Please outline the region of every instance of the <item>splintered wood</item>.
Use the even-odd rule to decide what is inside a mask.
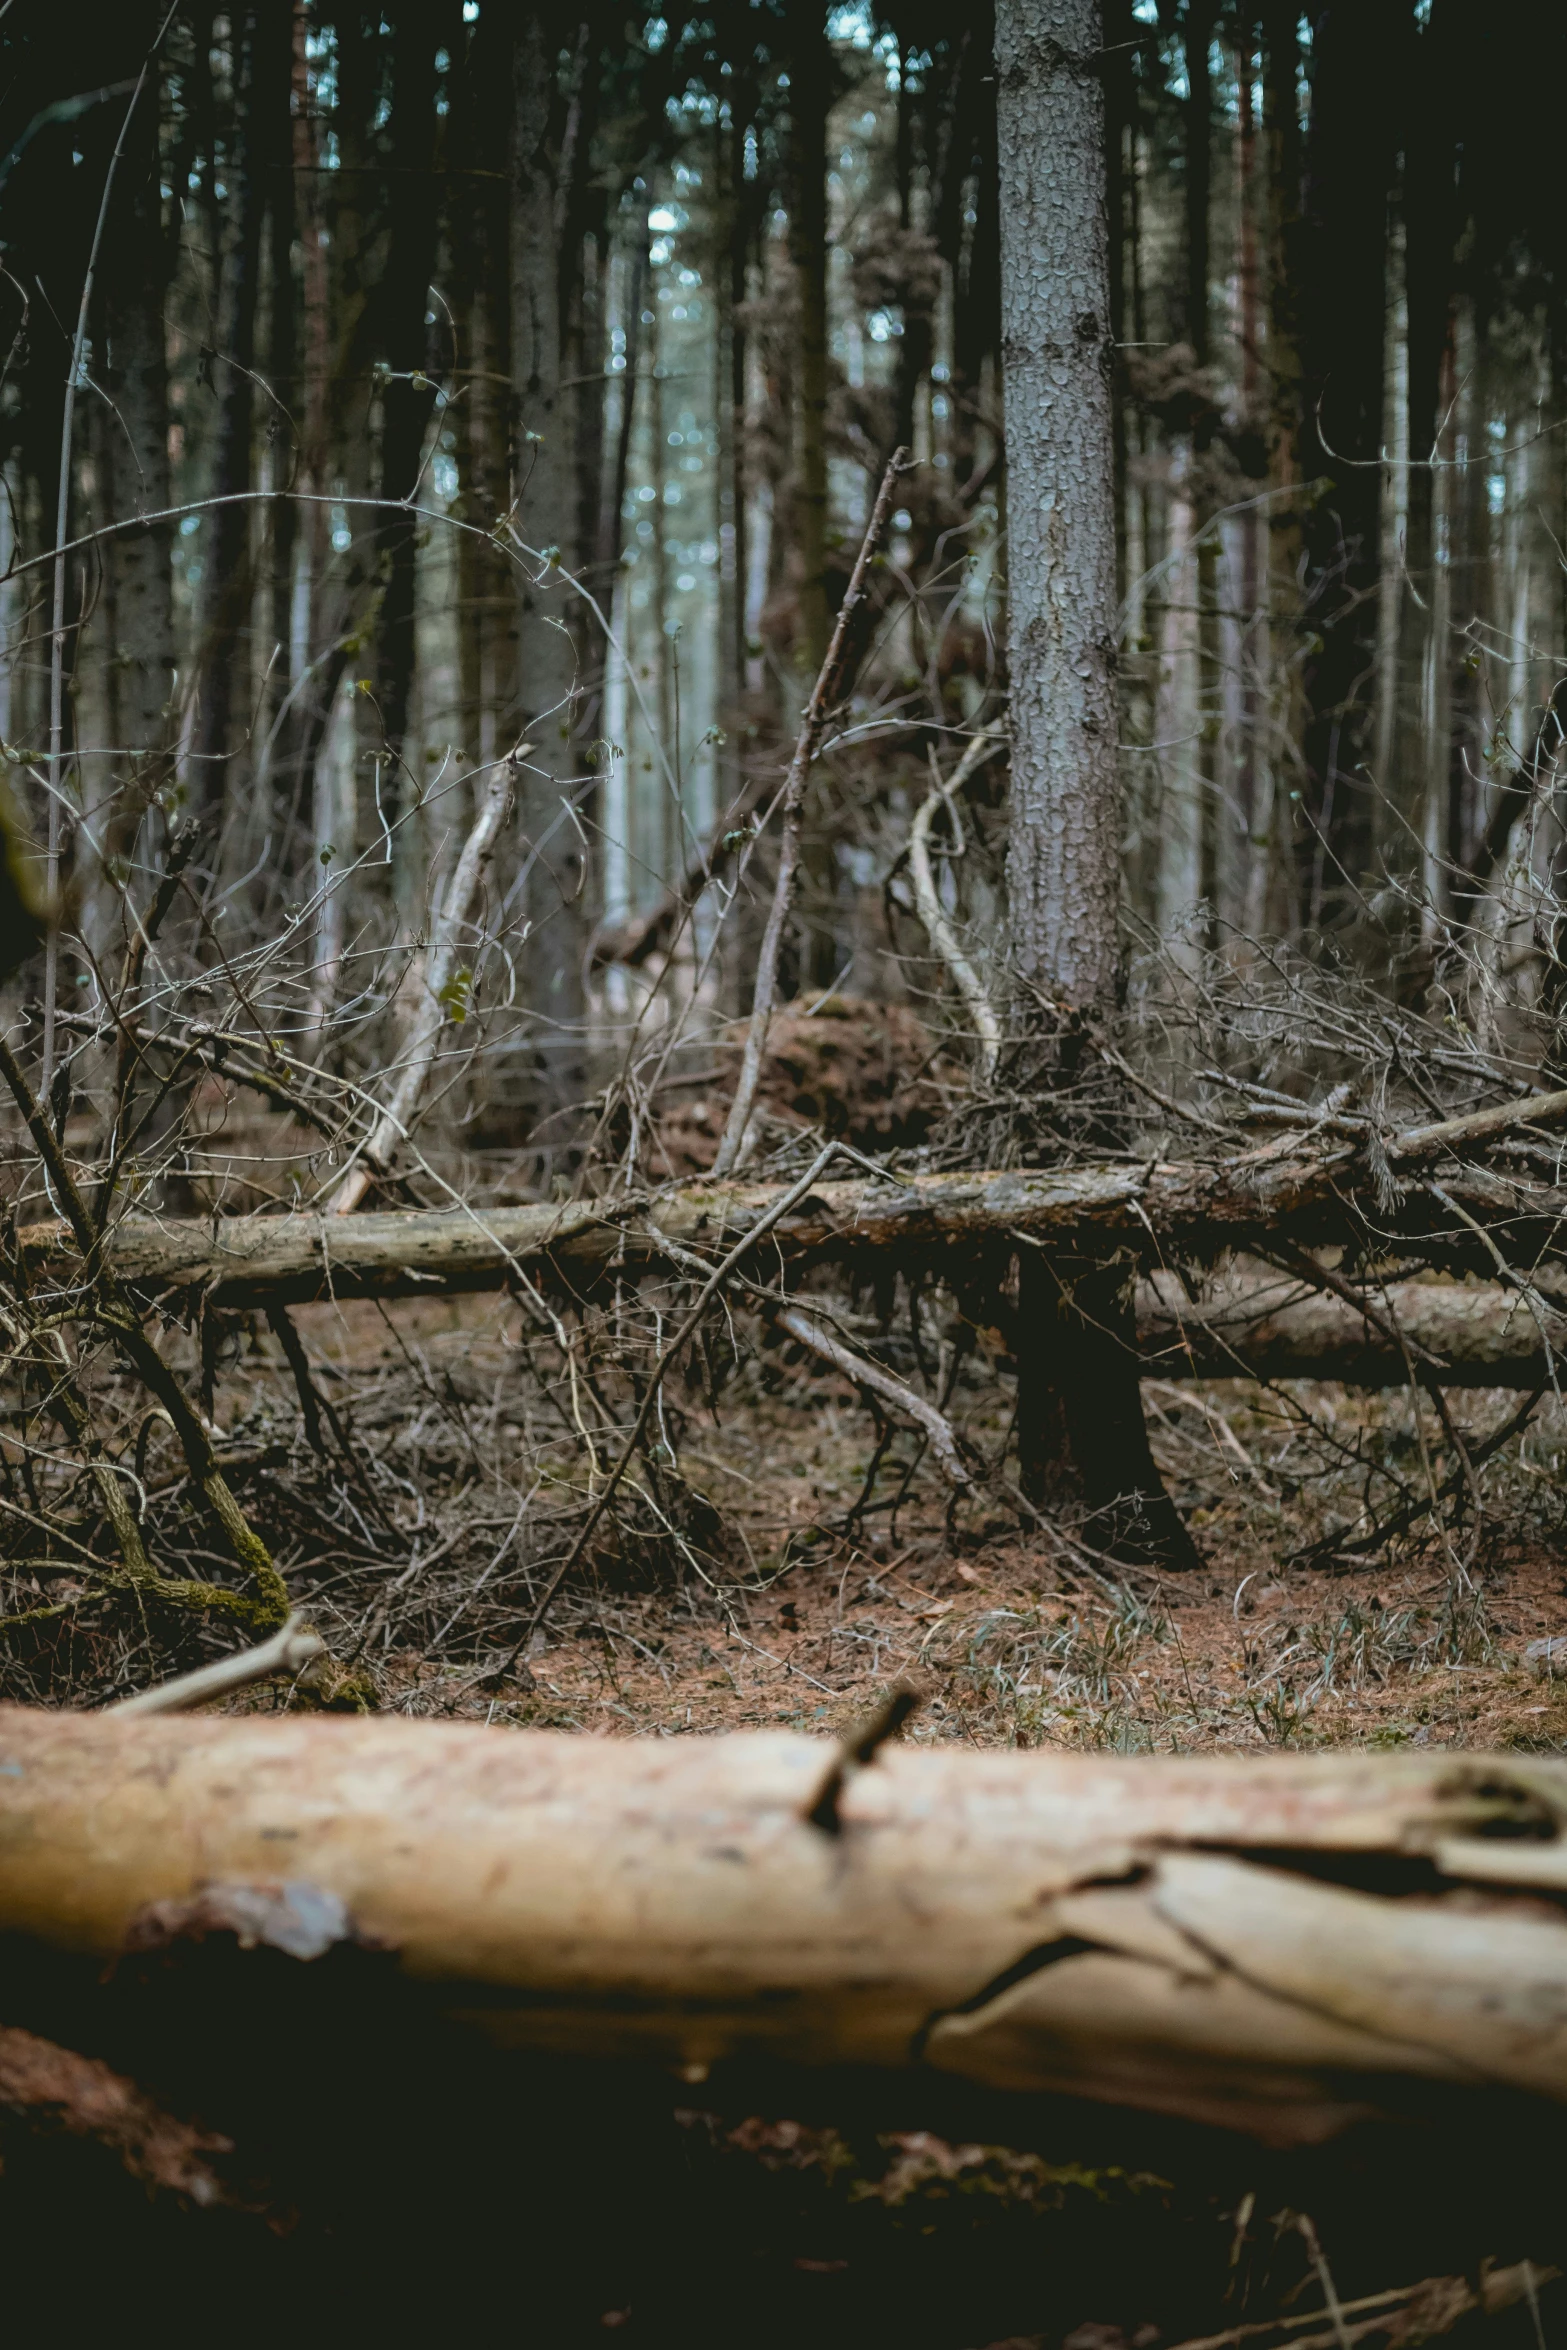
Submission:
[[[0,1930],[109,1960],[157,1927],[159,1938],[226,1920],[297,1955],[348,1937],[392,1953],[408,1979],[506,2046],[658,2061],[696,2078],[730,2058],[929,2069],[1008,2091],[1062,2091],[1245,2129],[1276,2143],[1311,2143],[1370,2113],[1411,2113],[1487,2091],[1567,2102],[1567,1762],[1529,1758],[1342,1754],[1303,1757],[1146,1759],[885,1746],[865,1768],[848,1756],[829,1834],[817,1807],[834,1748],[792,1733],[618,1742],[378,1720],[123,1719],[5,1709],[0,1718]]]

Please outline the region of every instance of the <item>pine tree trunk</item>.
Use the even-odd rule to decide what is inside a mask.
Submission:
[[[398,11],[392,57],[389,241],[379,295],[377,357],[388,371],[381,392],[381,499],[392,503],[410,500],[417,483],[436,388],[426,377],[429,337],[425,319],[435,261],[437,215],[431,184],[435,131],[435,20],[428,0]],[[384,762],[382,794],[389,815],[405,818],[417,803],[421,780],[407,769],[406,752],[416,661],[417,520],[411,512],[378,515],[375,535],[381,600],[375,673]],[[396,866],[418,896],[425,885],[416,840],[399,836]]]
[[[1121,803],[1115,663],[1116,553],[1112,355],[1100,8],[1095,0],[1001,0],[996,12],[1005,402],[1009,492],[1008,636],[1012,705],[1012,809],[1007,878],[1019,1024],[1049,1036],[1043,1077],[1060,1068],[1065,1032],[1074,1015],[1100,1022],[1113,1017],[1118,999]],[[1099,1548],[1189,1566],[1196,1556],[1151,1464],[1117,1276],[1096,1266],[1063,1281],[1020,1252],[1020,1318],[1036,1342],[1019,1384],[1019,1465],[1030,1497],[1084,1519]]]
[[[1100,11],[1094,0],[998,0],[996,32],[1008,513],[1009,657],[1012,693],[1012,822],[1007,869],[1011,949],[1025,1017],[1044,1011],[1107,1017],[1116,1006],[1119,972],[1120,800],[1114,655],[1115,551],[1111,361]]]
[[[586,1081],[583,1030],[588,871],[582,837],[562,801],[575,769],[578,623],[558,568],[571,565],[576,543],[576,394],[565,359],[569,261],[561,246],[571,195],[562,175],[554,11],[532,8],[518,20],[513,55],[512,378],[519,407],[517,502],[519,536],[532,552],[518,570],[518,666],[523,723],[533,748],[525,769],[521,823],[530,870],[528,893],[527,998],[536,1022],[525,1107],[535,1123],[582,1096]],[[549,1140],[558,1147],[565,1131],[557,1122]]]
[[[248,9],[235,21],[240,81],[234,152],[227,167],[235,230],[225,269],[215,370],[219,418],[211,494],[218,502],[205,520],[202,545],[204,624],[199,680],[200,708],[193,736],[193,797],[204,805],[238,808],[238,785],[229,761],[246,711],[249,665],[241,650],[246,645],[254,578],[252,555],[256,517],[246,495],[253,487],[256,331],[262,238],[275,149],[287,139],[292,20],[275,5]]]

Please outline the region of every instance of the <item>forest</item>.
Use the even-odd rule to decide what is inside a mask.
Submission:
[[[129,2284],[227,2307],[239,2276],[391,2338],[470,2278],[473,2318],[540,2342],[905,2343],[927,2350],[1389,2350],[1451,2332],[1542,2350],[1567,2252],[1554,2190],[1567,2084],[1567,223],[1552,163],[1567,14],[1543,0],[729,0],[636,9],[599,0],[2,0],[0,59],[0,2244],[105,2323]]]

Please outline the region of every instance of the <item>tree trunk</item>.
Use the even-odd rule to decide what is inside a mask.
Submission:
[[[392,49],[388,247],[377,299],[377,361],[386,369],[381,391],[381,499],[409,501],[419,478],[425,435],[436,393],[427,373],[430,334],[425,322],[435,259],[438,212],[430,180],[434,157],[436,12],[430,0],[405,0],[397,12]],[[419,799],[423,779],[408,770],[406,752],[416,660],[417,521],[411,511],[376,517],[375,541],[380,600],[375,675],[384,762],[382,793],[389,816],[406,818]],[[417,838],[400,831],[396,865],[420,900],[425,889]]]
[[[1044,1072],[1060,1071],[1063,1033],[1074,1019],[1111,1020],[1118,1001],[1121,801],[1115,668],[1116,554],[1112,354],[1099,0],[999,0],[996,29],[1009,533],[1008,637],[1012,711],[1012,802],[1007,879],[1018,1024],[1050,1037]],[[1026,1492],[1057,1510],[1069,1506],[1091,1523],[1100,1546],[1185,1567],[1196,1557],[1147,1455],[1134,1363],[1113,1283],[1094,1273],[1061,1287],[1025,1260],[1018,1268],[1024,1325],[1038,1329],[1038,1350],[1019,1383],[1019,1446]]]
[[[219,416],[211,490],[218,503],[205,519],[202,557],[204,622],[198,674],[199,711],[193,735],[193,796],[200,805],[235,809],[239,804],[229,762],[248,711],[248,626],[254,582],[255,515],[244,495],[253,488],[256,330],[263,225],[274,176],[275,151],[286,153],[293,25],[287,10],[273,5],[250,8],[234,19],[239,83],[234,153],[227,169],[235,232],[224,269],[218,344],[212,361]]]
[[[433,2005],[504,2046],[683,2066],[692,2080],[733,2058],[920,2071],[1014,2092],[1064,2092],[1311,2145],[1373,2115],[1479,2117],[1481,2096],[1533,2100],[1534,2126],[1567,2097],[1567,1924],[1547,1901],[1563,1889],[1567,1767],[1557,1759],[1366,1754],[1141,1760],[885,1745],[853,1749],[789,1733],[629,1742],[410,1722],[106,1717],[7,1707],[0,1721],[9,1773],[0,1779],[0,1929],[29,1943],[44,1982],[74,1953],[117,1970],[116,1999],[128,1997],[127,1953],[157,1951],[165,1967],[185,1940],[234,1934],[271,1983],[279,1960],[351,1962],[356,1941]]]
[[[513,51],[512,378],[520,411],[516,499],[519,536],[533,552],[518,570],[518,652],[522,722],[533,749],[523,776],[522,832],[530,865],[525,979],[535,1026],[526,1107],[534,1126],[582,1098],[586,1086],[584,966],[590,917],[586,848],[565,802],[575,768],[578,666],[574,630],[580,622],[559,576],[576,554],[576,392],[565,360],[572,257],[562,246],[572,193],[562,176],[562,118],[554,11],[530,8],[517,19]],[[546,1140],[552,1150],[567,1140],[566,1129],[557,1122]]]
[[[167,275],[158,171],[158,112],[155,86],[139,102],[121,166],[103,254],[104,389],[109,406],[103,440],[103,519],[164,511],[170,506],[168,385],[164,309]],[[105,544],[106,600],[112,613],[110,746],[119,754],[112,769],[119,780],[102,838],[107,857],[129,860],[151,798],[168,781],[175,730],[172,706],[176,661],[172,596],[172,524],[164,522],[117,535]],[[107,775],[90,778],[89,802],[107,786]]]
[[[1305,661],[1303,911],[1312,929],[1358,923],[1372,857],[1373,801],[1366,770],[1372,753],[1381,518],[1381,469],[1389,210],[1414,28],[1408,0],[1338,0],[1316,14],[1302,265],[1303,343],[1302,476],[1315,487],[1304,522],[1307,616],[1311,632]]]
[[[1115,1010],[1119,981],[1120,798],[1114,657],[1115,543],[1108,254],[1098,0],[999,0],[996,15],[1005,413],[1008,465],[1008,638],[1012,701],[1012,819],[1007,868],[1011,951],[1026,1015],[1109,1017]]]

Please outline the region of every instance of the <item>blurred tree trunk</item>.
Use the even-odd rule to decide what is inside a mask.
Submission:
[[[586,1084],[584,967],[590,916],[586,847],[568,802],[576,758],[577,620],[559,570],[572,565],[577,529],[577,394],[567,356],[567,319],[573,295],[572,258],[564,238],[572,207],[554,10],[528,8],[516,18],[513,52],[512,240],[512,379],[520,411],[516,502],[519,534],[530,553],[517,571],[518,651],[523,726],[534,747],[524,768],[521,822],[529,865],[526,1000],[536,1023],[528,1076],[528,1109],[536,1123],[581,1098]],[[565,1133],[558,1124],[548,1137],[553,1146]]]
[[[249,713],[249,623],[255,583],[252,556],[257,520],[248,496],[254,485],[256,328],[263,229],[269,196],[277,184],[278,154],[287,155],[292,26],[288,11],[268,4],[238,12],[233,21],[238,85],[233,151],[226,166],[233,234],[223,266],[217,344],[211,360],[219,418],[210,489],[215,505],[205,519],[202,548],[203,630],[198,679],[199,708],[192,739],[193,796],[200,805],[238,808],[239,777],[230,764]]]
[[[1311,488],[1304,523],[1306,619],[1310,630],[1304,667],[1302,909],[1309,930],[1356,923],[1372,858],[1372,790],[1366,772],[1372,752],[1381,522],[1381,471],[1389,208],[1415,27],[1409,0],[1336,0],[1316,12],[1301,279],[1304,368],[1300,471]]]
[[[1277,744],[1292,748],[1299,739],[1300,677],[1299,665],[1300,579],[1303,521],[1299,496],[1302,381],[1298,287],[1300,262],[1303,154],[1298,91],[1300,65],[1299,12],[1293,0],[1261,0],[1265,168],[1269,208],[1267,259],[1267,374],[1266,401],[1267,479],[1270,496],[1266,587],[1270,664],[1270,731]],[[1298,872],[1292,826],[1284,825],[1282,806],[1270,857],[1284,928],[1293,930],[1298,919]]]
[[[432,177],[435,141],[435,57],[438,9],[433,0],[403,0],[395,15],[391,45],[390,150],[387,192],[388,235],[385,265],[376,294],[376,360],[382,373],[380,498],[406,505],[419,482],[425,437],[437,390],[428,373],[430,333],[426,323],[439,217]],[[377,514],[374,537],[379,606],[374,676],[381,731],[382,797],[389,819],[400,824],[394,863],[404,913],[412,917],[426,887],[416,830],[407,823],[420,798],[423,779],[408,766],[408,736],[416,668],[417,520],[411,511]]]
[[[828,480],[827,123],[835,65],[822,8],[795,11],[789,36],[788,187],[789,249],[798,303],[796,438],[791,523],[794,549],[793,716],[803,707],[826,656],[832,617],[828,583]],[[803,825],[799,985],[819,990],[830,986],[837,975],[835,824],[826,769],[818,765],[808,786]]]
[[[120,167],[101,263],[103,416],[101,502],[103,519],[164,512],[171,503],[168,386],[164,308],[168,277],[159,172],[157,83],[152,84],[136,108]],[[90,778],[93,798],[114,782],[114,795],[101,835],[108,860],[129,859],[150,800],[169,781],[176,728],[173,710],[176,658],[172,588],[172,524],[163,520],[117,536],[104,544],[104,592],[113,623],[107,670],[107,742],[117,754],[109,773]]]
[[[1220,903],[1222,881],[1219,773],[1219,747],[1222,680],[1218,617],[1219,551],[1216,532],[1208,527],[1217,505],[1211,474],[1218,411],[1205,393],[1198,393],[1193,438],[1192,523],[1197,543],[1193,580],[1198,607],[1195,778],[1198,801],[1192,817],[1197,844],[1197,888],[1210,917],[1204,929],[1210,946],[1218,942],[1212,919]],[[1210,319],[1212,150],[1213,112],[1210,48],[1216,23],[1216,0],[1189,0],[1184,42],[1188,89],[1185,152],[1186,329],[1199,375],[1205,378],[1212,358]]]
[[[1115,667],[1116,580],[1110,303],[1101,16],[1098,0],[997,0],[996,29],[1006,424],[1009,477],[1008,644],[1012,702],[1012,809],[1007,874],[1016,1022],[1044,1043],[1027,1076],[1036,1084],[1067,1073],[1082,1024],[1113,1021],[1119,997],[1121,812]],[[1095,1546],[1190,1565],[1196,1555],[1152,1463],[1141,1413],[1130,1304],[1120,1272],[1092,1261],[1062,1269],[1028,1248],[1019,1253],[1019,1325],[1033,1340],[1019,1365],[1019,1460],[1026,1493],[1055,1512],[1075,1517]]]
[[[1419,908],[1400,925],[1407,948],[1429,932],[1440,894],[1440,874],[1433,852],[1440,842],[1448,738],[1446,630],[1447,572],[1444,538],[1449,479],[1432,458],[1452,455],[1451,422],[1447,415],[1454,379],[1454,261],[1459,222],[1453,75],[1462,65],[1453,50],[1451,12],[1445,0],[1434,0],[1431,16],[1415,45],[1405,160],[1404,226],[1407,380],[1406,434],[1410,460],[1402,567],[1407,589],[1401,605],[1398,716],[1383,862],[1390,875],[1417,891]]]

